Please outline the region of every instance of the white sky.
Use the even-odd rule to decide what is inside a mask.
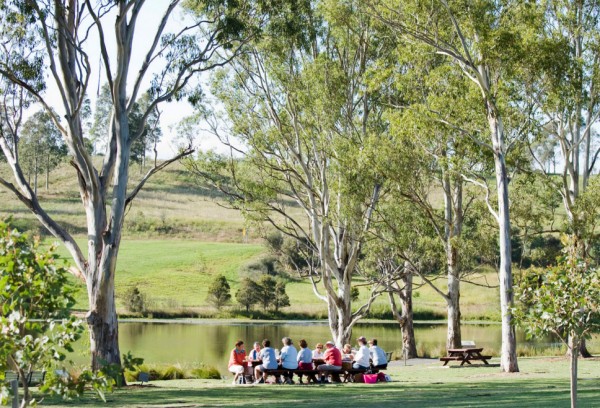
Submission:
[[[131,86],[152,41],[157,27],[169,3],[165,0],[148,0],[143,7],[137,22],[128,84]],[[163,133],[162,140],[159,145],[159,158],[165,159],[170,157],[177,153],[177,147],[174,142],[174,134],[175,126],[181,119],[192,114],[194,109],[185,101],[163,103],[158,107],[161,112],[161,128]],[[102,65],[102,76],[99,82],[98,75],[100,64],[100,50],[98,43],[97,31],[92,30],[86,44],[85,50],[89,55],[92,72],[88,89],[88,95],[94,110],[98,86],[106,83],[106,77]],[[114,24],[115,14],[114,12],[102,18],[108,52],[112,61],[116,61],[116,56],[114,44]],[[217,139],[207,134],[203,134],[196,140],[196,145],[203,150],[217,149],[222,148]],[[59,94],[51,78],[48,79],[47,99],[59,112],[63,111]],[[164,33],[174,32],[184,26],[184,16],[180,10],[175,10],[172,14]],[[149,71],[146,75],[138,97],[148,88],[153,73],[160,70],[160,61],[156,60],[151,66]],[[204,93],[208,93],[206,87]]]

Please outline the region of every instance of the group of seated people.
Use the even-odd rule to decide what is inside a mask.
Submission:
[[[233,384],[246,383],[248,377],[254,375],[255,383],[265,383],[267,376],[267,370],[318,370],[317,382],[325,382],[329,374],[351,369],[358,370],[378,370],[387,368],[387,361],[386,354],[377,344],[377,339],[368,340],[362,336],[357,339],[358,349],[353,349],[350,344],[345,344],[342,350],[338,349],[333,341],[327,341],[323,352],[323,344],[317,342],[315,350],[311,351],[305,339],[299,341],[300,350],[298,351],[289,337],[284,337],[282,341],[283,345],[277,357],[275,349],[271,347],[271,342],[267,339],[263,340],[262,344],[255,342],[252,350],[247,354],[244,348],[244,342],[240,340],[235,344],[235,348],[231,351],[228,368],[234,375]],[[302,382],[302,372],[297,372],[300,384]],[[286,378],[286,382],[292,383],[292,378]]]

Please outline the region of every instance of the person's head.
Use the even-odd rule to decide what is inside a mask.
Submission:
[[[357,340],[360,345],[363,346],[367,344],[367,339],[363,336],[362,336],[357,339]]]
[[[315,348],[317,349],[315,350],[322,351],[323,349],[323,344],[321,343],[317,343]]]
[[[262,346],[265,347],[270,347],[270,340],[266,339],[264,339],[262,343]]]
[[[331,348],[335,347],[335,343],[332,341],[327,341],[326,344],[327,349],[331,349]]]
[[[239,340],[235,343],[235,347],[238,349],[242,349],[244,344],[245,343],[241,340]]]
[[[303,348],[307,348],[308,346],[308,345],[305,339],[301,339],[299,342],[300,347]]]
[[[377,346],[377,339],[373,338],[372,340],[371,338],[370,344],[374,346]]]
[[[292,344],[292,342],[291,338],[287,337],[283,337],[285,338],[282,338],[282,342],[284,346],[288,346]]]
[[[259,350],[260,350],[261,347],[259,342],[254,342],[253,347],[254,349]]]
[[[344,353],[348,354],[351,353],[352,349],[350,344],[345,344],[343,348]]]

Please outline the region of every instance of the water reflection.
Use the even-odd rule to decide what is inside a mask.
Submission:
[[[291,337],[296,345],[302,337],[306,339],[311,350],[317,342],[325,342],[331,338],[326,322],[258,323],[231,323],[194,321],[190,323],[181,323],[177,322],[161,323],[124,322],[119,325],[120,348],[123,353],[131,351],[134,356],[143,357],[148,364],[181,364],[187,366],[202,363],[213,365],[225,374],[229,353],[238,339],[245,340],[247,350],[251,348],[254,341],[261,341],[267,337],[275,348],[281,347],[281,339],[285,336]],[[398,357],[401,350],[401,333],[396,323],[363,323],[356,325],[353,331],[353,338],[363,335],[369,338],[375,337],[379,340],[379,344],[385,351],[393,351]],[[446,326],[442,324],[417,324],[415,328],[417,347],[420,355],[438,356],[445,351]],[[501,325],[463,325],[463,340],[474,340],[479,347],[484,347],[484,354],[499,355],[501,343]],[[550,338],[538,339],[534,342],[528,342],[522,332],[517,334],[519,348],[540,348],[557,347],[556,341]],[[85,364],[90,360],[84,355],[88,344],[81,344],[78,363]],[[592,351],[600,351],[600,340],[597,336],[589,345]]]

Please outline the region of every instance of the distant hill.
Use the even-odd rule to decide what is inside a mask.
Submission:
[[[244,228],[244,220],[238,211],[222,207],[223,202],[216,199],[215,192],[198,184],[180,163],[174,163],[152,177],[146,184],[134,201],[125,219],[124,238],[133,237],[155,237],[190,238],[208,241],[231,242],[257,241],[260,237]],[[42,206],[62,225],[74,235],[81,235],[86,233],[85,218],[78,191],[76,175],[73,169],[68,163],[64,163],[51,172],[48,191],[42,183],[38,187],[38,192]],[[0,217],[12,216],[16,226],[23,230],[31,231],[45,236],[47,233],[27,208],[11,192],[4,188],[0,188]],[[142,173],[138,164],[130,167],[130,187],[134,187],[148,169]],[[5,163],[0,163],[0,175],[12,181],[10,170]]]
[[[244,219],[238,211],[222,208],[223,202],[214,191],[197,183],[180,163],[175,163],[150,179],[134,201],[126,217],[123,240],[120,250],[116,280],[117,303],[120,313],[125,313],[125,292],[136,286],[145,296],[155,316],[219,316],[206,302],[207,285],[216,274],[225,274],[232,288],[232,296],[236,291],[245,266],[265,255],[266,250],[257,231],[245,228]],[[81,245],[85,246],[85,218],[78,191],[76,176],[72,167],[66,162],[51,172],[48,192],[43,184],[37,187],[42,205],[58,222],[76,236]],[[291,306],[282,311],[290,318],[303,318],[326,317],[327,310],[325,304],[315,297],[308,281],[292,280],[288,284]],[[465,285],[461,294],[463,319],[498,319],[497,289],[482,290],[477,286]],[[28,209],[5,188],[0,188],[0,217],[12,216],[15,225],[21,230],[26,230],[51,238]],[[416,278],[415,309],[417,318],[442,318],[445,312],[445,302],[427,286],[420,286]],[[377,300],[373,308],[373,316],[392,318],[384,296]],[[496,272],[487,272],[475,279],[479,284],[497,283]],[[131,189],[143,175],[137,164],[131,167]],[[88,307],[85,289],[81,286],[77,307],[84,310]],[[6,163],[0,163],[0,174],[9,180],[13,180]],[[361,288],[358,306],[367,299],[367,289]],[[62,247],[60,253],[69,261],[69,256]],[[265,317],[255,313],[254,317]]]

